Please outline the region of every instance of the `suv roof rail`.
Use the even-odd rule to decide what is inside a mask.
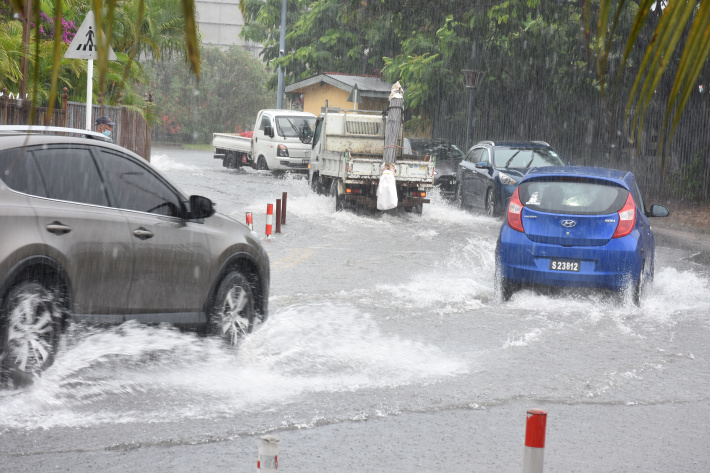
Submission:
[[[100,133],[95,131],[64,127],[29,125],[0,125],[0,134],[21,132],[41,134],[47,134],[56,135],[60,134],[67,135],[72,135],[92,139],[97,139],[102,141],[111,142],[111,139]]]
[[[548,146],[550,146],[547,142],[539,140],[534,140],[531,142],[538,144],[539,144],[550,147]]]

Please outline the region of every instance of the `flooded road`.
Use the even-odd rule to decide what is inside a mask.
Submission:
[[[506,303],[497,302],[493,292],[494,248],[500,221],[459,210],[435,195],[420,217],[409,214],[363,215],[335,211],[334,199],[314,194],[302,178],[246,170],[227,170],[207,152],[154,148],[152,163],[188,194],[203,194],[217,203],[217,210],[244,223],[247,210],[254,213],[254,228],[270,255],[272,272],[269,319],[250,336],[237,354],[223,350],[216,341],[169,328],[128,324],[110,329],[72,325],[54,366],[33,386],[0,394],[0,471],[255,471],[258,437],[267,433],[280,437],[279,470],[290,472],[338,471],[357,472],[394,471],[521,472],[526,409],[539,408],[548,411],[545,471],[710,471],[710,269],[691,251],[669,243],[657,248],[656,279],[642,291],[640,309],[627,299],[596,293],[564,293],[552,296],[522,290]],[[287,220],[280,233],[265,239],[266,207],[287,192]]]

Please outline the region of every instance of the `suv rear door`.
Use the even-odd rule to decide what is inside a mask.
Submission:
[[[119,315],[125,306],[133,264],[133,257],[126,219],[118,210],[110,207],[105,187],[88,146],[57,144],[30,148],[46,187],[47,198],[36,196],[30,199],[47,247],[47,253],[62,264],[69,276],[74,298],[73,312],[78,319],[87,318],[93,321],[120,322],[123,318]]]

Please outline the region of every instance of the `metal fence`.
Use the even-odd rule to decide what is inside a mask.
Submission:
[[[113,130],[113,139],[115,143],[129,150],[150,161],[151,147],[151,135],[152,131],[142,115],[137,111],[131,110],[124,106],[114,106],[98,104],[92,106],[92,122],[99,116],[108,116],[116,125]],[[67,100],[66,88],[62,97],[62,107],[54,110],[48,121],[46,116],[47,108],[39,107],[35,109],[34,124],[44,126],[57,126],[81,129],[86,129],[86,104],[79,102],[71,102]],[[5,89],[0,97],[0,124],[7,125],[25,125],[31,123],[31,109],[28,102],[17,99]]]
[[[666,166],[664,171],[660,164],[657,131],[661,128],[665,110],[665,103],[652,104],[647,111],[641,141],[631,141],[623,103],[617,107],[613,119],[609,108],[589,106],[585,104],[572,104],[566,110],[551,110],[542,99],[530,104],[527,100],[516,101],[514,97],[502,104],[483,95],[477,99],[471,143],[483,140],[544,140],[560,153],[564,161],[574,164],[615,168],[633,171],[648,198],[670,202],[705,202],[710,200],[710,100],[707,94],[696,94],[696,100],[689,102],[673,135],[665,147]],[[457,99],[442,104],[433,121],[432,131],[435,137],[446,138],[461,146],[465,145],[466,117],[460,104],[467,103],[467,96],[462,93]]]

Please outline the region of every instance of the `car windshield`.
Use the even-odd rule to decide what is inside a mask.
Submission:
[[[582,178],[559,178],[552,180],[531,180],[523,182],[519,187],[519,197],[524,206],[539,211],[554,213],[588,215],[599,215],[608,214],[619,211],[625,203],[628,196],[628,190],[606,181],[599,181]]]
[[[301,131],[302,127],[306,126],[310,128],[310,134],[312,137],[315,126],[316,117],[290,117],[282,116],[280,117],[276,117],[276,123],[278,134],[284,137],[294,137],[299,138],[301,135]]]
[[[555,166],[562,166],[565,164],[556,153],[550,149],[542,148],[527,149],[523,148],[496,148],[495,153],[495,168],[525,168]]]
[[[411,143],[411,149],[414,154],[421,155],[428,155],[436,157],[437,162],[452,160],[460,161],[465,157],[465,153],[456,146],[450,143],[444,142],[429,142],[419,143],[415,141]]]

